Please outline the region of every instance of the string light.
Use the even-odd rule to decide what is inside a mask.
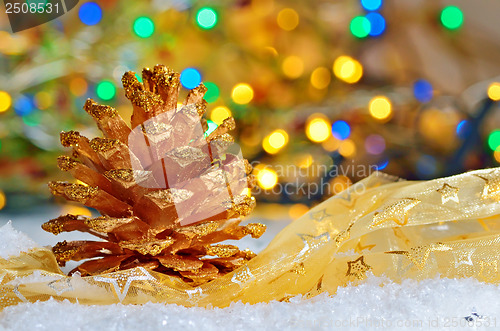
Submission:
[[[216,102],[220,95],[220,91],[218,87],[215,83],[211,82],[204,82],[205,87],[207,88],[207,92],[205,93],[204,98],[208,103],[211,103]]]
[[[203,29],[209,29],[213,28],[217,24],[218,16],[216,12],[213,8],[207,7],[205,7],[200,9],[197,13],[196,17],[196,21],[199,27]]]
[[[96,90],[97,96],[103,100],[110,100],[114,98],[116,94],[116,88],[112,82],[107,80],[106,80],[99,82],[96,88]]]
[[[202,78],[200,73],[197,69],[193,68],[185,68],[181,73],[180,77],[180,81],[183,87],[187,89],[193,89],[197,87],[201,82]]]
[[[254,94],[253,90],[251,86],[245,83],[240,83],[233,87],[232,94],[232,98],[235,103],[243,105],[244,104],[248,104],[253,98]]]
[[[444,27],[450,30],[455,30],[461,27],[464,19],[462,11],[458,7],[454,6],[449,6],[447,7],[446,7],[442,10],[440,18],[442,23]]]
[[[302,74],[304,70],[304,63],[302,59],[300,57],[296,56],[289,56],[284,59],[284,60],[282,64],[282,69],[285,75],[290,78],[294,79],[300,77]]]
[[[490,84],[487,91],[488,96],[491,100],[495,101],[499,101],[500,99],[500,83],[496,82]]]
[[[352,84],[358,82],[361,78],[363,73],[363,69],[360,63],[352,58],[348,56],[340,56],[334,61],[333,70],[335,76],[340,79],[348,83]]]
[[[496,151],[500,146],[500,130],[495,130],[491,132],[488,138],[488,144],[491,150]]]
[[[306,135],[311,141],[316,142],[323,142],[328,139],[331,134],[329,121],[320,114],[314,114],[309,117],[308,122],[306,126]]]
[[[377,96],[373,98],[372,98],[370,102],[369,103],[369,111],[370,115],[376,119],[381,120],[385,120],[389,118],[392,112],[392,106],[390,101],[387,97],[383,96]]]
[[[150,18],[146,17],[143,16],[136,19],[133,24],[133,30],[136,35],[142,38],[146,38],[150,37],[153,33],[155,29],[154,23],[153,22]]]
[[[211,111],[210,118],[211,120],[218,125],[222,124],[224,120],[232,115],[231,112],[227,107],[223,106],[220,106],[215,108]]]
[[[371,30],[371,24],[367,17],[361,16],[357,16],[352,19],[350,25],[350,30],[353,36],[357,38],[364,38],[368,36]]]
[[[351,130],[351,129],[348,123],[344,121],[340,120],[338,120],[332,124],[332,136],[340,140],[344,140],[348,138],[350,136]]]
[[[20,116],[24,116],[28,115],[34,111],[35,110],[34,105],[32,99],[24,95],[22,95],[15,101],[14,106],[14,110],[16,114]]]
[[[269,136],[265,137],[262,143],[263,148],[267,153],[271,154],[275,154],[278,152],[288,143],[289,137],[286,131],[280,129],[273,131]]]
[[[89,2],[82,4],[79,10],[79,17],[82,22],[83,23],[90,26],[98,24],[101,21],[102,17],[102,10],[100,6],[96,3],[94,2]]]
[[[0,91],[0,112],[4,112],[10,108],[12,104],[12,99],[8,92],[2,91]]]
[[[272,189],[278,182],[278,176],[276,172],[272,169],[268,168],[264,168],[257,171],[257,181],[259,186],[265,190]]]
[[[365,17],[367,18],[370,23],[370,28],[369,35],[373,37],[376,37],[381,35],[385,30],[386,26],[386,22],[384,18],[381,14],[373,12],[372,13],[368,13]]]
[[[364,9],[368,11],[374,11],[379,9],[382,5],[382,0],[361,0],[361,4]]]
[[[356,147],[354,142],[350,139],[347,139],[342,141],[339,147],[339,153],[344,157],[349,158],[354,156],[356,152]]]
[[[277,22],[279,27],[286,31],[290,31],[295,29],[298,26],[299,22],[299,17],[298,13],[294,10],[290,8],[285,8],[279,12],[277,18]]]
[[[312,73],[310,78],[311,84],[314,88],[319,89],[323,89],[327,87],[330,83],[331,79],[331,75],[329,70],[327,68],[323,67],[317,67]]]
[[[416,81],[413,85],[413,91],[415,98],[419,101],[423,103],[429,102],[432,99],[433,95],[433,88],[430,82],[427,81],[423,79],[421,79]]]
[[[216,123],[210,120],[207,120],[207,124],[208,128],[206,132],[205,131],[205,136],[207,136],[211,134],[218,126]]]

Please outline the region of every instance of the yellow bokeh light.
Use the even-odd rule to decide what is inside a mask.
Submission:
[[[266,190],[268,189],[272,189],[278,182],[278,177],[277,173],[273,170],[269,168],[263,168],[257,172],[257,179],[258,185],[262,188]]]
[[[4,208],[6,204],[6,197],[3,191],[0,190],[0,210]]]
[[[293,30],[294,29],[298,26],[299,22],[299,17],[298,13],[294,10],[290,8],[285,8],[278,13],[277,20],[278,26],[284,30],[289,31]]]
[[[304,154],[299,160],[298,165],[301,168],[307,168],[311,166],[313,162],[313,158],[312,155],[308,154]]]
[[[240,83],[235,86],[234,87],[232,91],[232,98],[235,103],[240,104],[248,104],[253,98],[254,94],[253,90],[251,86],[245,83]]]
[[[67,205],[65,205],[62,207],[61,214],[70,214],[77,215],[92,216],[92,214],[90,210],[89,209],[82,206],[69,204]]]
[[[52,105],[52,96],[48,93],[44,91],[40,91],[42,92],[38,92],[34,97],[36,106],[40,109],[46,109]]]
[[[493,83],[489,85],[487,93],[489,98],[494,101],[499,101],[500,99],[500,83],[496,82]]]
[[[336,151],[340,146],[341,140],[340,140],[336,138],[332,135],[330,135],[329,138],[322,143],[322,146],[326,151],[331,152]]]
[[[352,157],[355,155],[356,151],[356,147],[354,142],[350,139],[346,139],[341,142],[339,148],[339,153],[343,156],[347,158]]]
[[[312,73],[310,78],[311,84],[314,88],[319,89],[323,89],[327,87],[330,83],[331,79],[331,75],[329,70],[327,68],[323,67],[317,67]]]
[[[289,215],[292,220],[294,220],[300,217],[309,211],[309,209],[306,205],[302,204],[298,203],[300,204],[295,204],[291,206],[288,212]]]
[[[213,109],[210,114],[210,119],[218,125],[222,124],[222,122],[227,118],[232,116],[231,112],[227,107],[223,106],[220,106]]]
[[[280,130],[276,130],[266,137],[264,139],[262,143],[262,145],[265,151],[270,154],[275,154],[287,144],[288,142],[289,137],[286,131],[279,129]]]
[[[331,180],[330,183],[331,189],[330,187],[330,192],[334,194],[337,194],[343,191],[352,185],[352,182],[349,177],[343,175],[339,175]]]
[[[253,10],[255,14],[264,16],[269,14],[273,12],[274,6],[274,1],[272,0],[252,0],[251,4],[252,10]]]
[[[340,79],[348,83],[352,84],[358,82],[361,78],[363,74],[363,68],[361,64],[356,60],[348,56],[340,56],[334,61],[333,70],[335,76]]]
[[[4,112],[9,109],[12,103],[12,101],[11,97],[8,93],[4,91],[0,91],[0,112]]]
[[[314,142],[322,142],[326,140],[330,137],[331,133],[331,126],[328,120],[321,114],[314,114],[309,117],[308,122],[306,125],[306,134],[309,139]]]
[[[304,70],[304,63],[302,59],[300,57],[296,56],[289,56],[284,59],[284,60],[282,64],[282,69],[285,75],[290,78],[294,79],[300,77],[302,74]]]
[[[496,162],[500,163],[500,146],[494,153],[494,157],[496,161]]]
[[[245,195],[249,197],[251,197],[251,190],[250,188],[246,188],[242,190],[241,195]]]
[[[387,97],[383,96],[377,96],[373,98],[372,98],[369,103],[369,109],[370,115],[376,119],[380,120],[384,120],[389,118],[392,112],[392,105],[390,101]]]
[[[87,92],[88,86],[86,80],[80,77],[76,77],[72,79],[71,80],[69,86],[71,93],[77,96],[81,96],[85,94]]]

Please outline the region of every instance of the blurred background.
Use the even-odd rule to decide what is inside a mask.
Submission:
[[[497,166],[500,162],[500,114],[496,102],[500,98],[500,20],[496,17],[500,10],[500,2],[492,0],[429,1],[363,0],[220,0],[212,1],[178,0],[126,1],[105,0],[96,2],[80,1],[76,7],[61,17],[34,28],[13,34],[3,6],[0,18],[0,221],[30,219],[37,231],[41,222],[65,213],[91,214],[87,208],[52,199],[46,185],[47,181],[70,179],[56,167],[56,156],[67,153],[59,144],[59,131],[77,130],[89,137],[99,135],[92,119],[82,108],[87,98],[116,107],[124,118],[130,117],[132,107],[124,95],[120,80],[125,70],[139,72],[160,62],[181,73],[183,94],[203,81],[207,87],[209,130],[213,130],[228,116],[236,117],[237,129],[234,133],[245,157],[256,165],[258,207],[253,217],[271,220],[292,220],[306,212],[311,206],[337,193],[376,170],[413,180],[421,180],[456,174],[467,170]]]

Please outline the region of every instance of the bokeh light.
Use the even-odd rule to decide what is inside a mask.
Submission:
[[[150,18],[146,17],[139,17],[134,21],[133,26],[133,30],[136,35],[142,38],[147,38],[151,36],[154,32],[155,28],[153,21]]]
[[[455,6],[448,6],[443,9],[441,13],[440,18],[441,22],[445,28],[452,30],[455,30],[461,27],[463,23],[464,17],[462,12],[461,9]]]
[[[499,101],[500,99],[500,83],[496,82],[490,84],[487,91],[488,96],[491,100],[495,101]]]
[[[331,152],[336,151],[340,146],[341,140],[338,139],[332,136],[329,136],[326,140],[322,142],[322,146],[326,151]]]
[[[416,81],[413,85],[413,91],[415,98],[419,101],[423,103],[429,102],[432,99],[433,95],[433,88],[430,82],[427,81],[423,79],[421,79]]]
[[[207,7],[203,7],[205,8],[202,8],[197,12],[196,19],[197,24],[203,29],[210,29],[214,27],[217,23],[218,17],[216,12],[213,8]]]
[[[386,27],[386,22],[384,18],[381,14],[373,12],[372,13],[368,13],[365,17],[367,18],[370,23],[370,28],[369,35],[373,37],[380,36],[385,31]]]
[[[352,182],[350,178],[344,175],[340,175],[330,180],[329,184],[330,186],[330,192],[334,194],[335,195],[340,193],[348,188],[352,185]]]
[[[0,192],[0,210],[4,208],[6,204],[6,198],[5,194],[1,189]]]
[[[354,142],[350,139],[345,139],[347,140],[342,141],[339,147],[339,153],[344,157],[349,158],[353,157],[356,153],[356,146]]]
[[[299,203],[297,204],[293,204],[290,208],[288,212],[289,215],[292,220],[298,219],[300,217],[309,211],[309,208],[304,204]]]
[[[98,24],[101,21],[102,17],[102,10],[100,6],[96,3],[94,2],[87,2],[83,4],[82,4],[79,10],[79,17],[82,22],[83,23],[90,26]]]
[[[197,87],[201,82],[202,78],[200,73],[197,69],[193,68],[185,68],[181,73],[180,77],[180,81],[183,87],[187,89],[193,89]]]
[[[12,99],[10,95],[10,94],[5,91],[0,91],[0,112],[4,112],[10,108],[12,104]]]
[[[359,62],[348,56],[340,56],[334,61],[333,70],[336,77],[348,83],[352,84],[358,82],[361,78],[363,74],[363,68]]]
[[[263,148],[267,153],[271,154],[275,154],[278,152],[288,143],[289,137],[286,131],[282,130],[283,129],[279,129],[274,131],[269,135],[265,137],[262,143]]]
[[[500,163],[500,148],[498,149],[494,152],[494,157],[497,163]]]
[[[284,30],[289,31],[293,30],[298,26],[299,22],[299,17],[298,13],[294,10],[290,8],[285,8],[278,13],[277,20],[278,26]]]
[[[382,0],[361,0],[361,4],[364,9],[368,11],[374,11],[379,9],[382,5]]]
[[[332,124],[332,136],[340,140],[344,140],[348,138],[350,136],[351,130],[351,129],[348,123],[342,120],[338,120]]]
[[[271,189],[278,183],[278,176],[276,172],[274,170],[267,167],[258,170],[257,175],[257,182],[260,187],[266,190]]]
[[[383,153],[386,147],[385,139],[381,136],[376,134],[372,134],[367,137],[365,141],[365,148],[368,153],[374,155],[378,155]]]
[[[234,86],[231,94],[232,98],[235,103],[243,105],[243,104],[247,104],[253,99],[254,93],[252,87],[248,84],[244,83],[240,83],[235,86]]]
[[[76,96],[80,96],[84,95],[87,91],[88,89],[88,85],[85,79],[84,79],[80,77],[76,77],[70,80],[69,86],[71,93],[75,95]]]
[[[215,83],[211,82],[204,82],[205,87],[207,88],[207,92],[205,93],[204,98],[208,103],[211,103],[216,102],[220,95],[220,91],[218,87]]]
[[[496,151],[500,146],[500,130],[495,130],[491,132],[488,138],[488,144],[491,150]]]
[[[210,120],[207,120],[207,125],[208,127],[205,133],[206,136],[210,135],[218,126],[216,123]]]
[[[114,98],[116,94],[116,88],[114,84],[110,81],[106,80],[99,82],[96,87],[96,92],[98,97],[103,100],[110,100]]]
[[[17,115],[21,116],[25,116],[31,113],[35,110],[34,105],[32,99],[27,96],[23,95],[22,95],[18,97],[14,104],[14,110]]]
[[[377,96],[373,98],[372,98],[369,103],[369,111],[370,115],[376,119],[381,120],[385,120],[389,118],[392,112],[392,106],[390,101],[387,97],[383,96]]]
[[[42,110],[46,109],[51,106],[53,101],[52,99],[52,95],[47,92],[43,91],[41,91],[34,95],[34,101],[37,108]]]
[[[353,36],[357,38],[364,38],[368,36],[371,30],[371,24],[367,17],[361,16],[357,16],[352,19],[350,25],[350,30]]]
[[[468,122],[467,120],[461,120],[457,125],[456,129],[456,133],[459,138],[464,139],[468,136],[469,127]]]
[[[331,74],[328,68],[324,67],[317,67],[312,73],[310,79],[311,84],[314,88],[319,89],[324,89],[328,87],[331,81]]]
[[[321,115],[317,114],[314,114],[309,117],[308,122],[306,125],[306,135],[311,141],[316,142],[323,142],[329,138],[331,134],[330,125],[329,121]]]
[[[291,55],[285,58],[282,64],[282,69],[284,74],[288,77],[293,79],[297,78],[301,76],[304,70],[304,63],[303,61],[300,57]]]
[[[228,108],[223,106],[218,106],[220,107],[215,107],[210,114],[210,118],[215,124],[220,125],[221,125],[224,120],[229,117],[231,117],[231,112]]]

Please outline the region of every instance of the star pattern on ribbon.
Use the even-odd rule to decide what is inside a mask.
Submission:
[[[348,261],[347,263],[348,267],[346,274],[346,276],[353,276],[357,278],[358,279],[362,279],[366,276],[366,272],[371,269],[373,268],[364,262],[364,256],[361,256],[357,259],[352,261]]]
[[[441,193],[441,199],[443,205],[449,201],[452,201],[458,204],[459,203],[459,199],[458,195],[459,189],[458,187],[453,187],[446,183],[444,183],[442,187],[436,190],[440,195]]]
[[[323,222],[327,219],[331,217],[331,215],[326,212],[326,208],[322,209],[317,211],[311,212],[310,217],[311,215],[311,219],[312,219],[316,222]]]
[[[132,269],[126,273],[115,273],[104,276],[94,277],[93,280],[97,282],[107,283],[111,285],[114,290],[116,295],[120,302],[121,302],[125,299],[127,295],[132,282],[137,281],[155,281],[156,279],[151,275],[142,267],[139,267]]]
[[[411,209],[418,205],[421,201],[417,199],[413,198],[403,198],[394,203],[387,206],[380,212],[375,212],[371,226],[372,228],[386,222],[393,222],[400,226],[406,225],[408,222],[408,215]]]
[[[253,279],[255,279],[255,277],[251,272],[248,266],[246,265],[238,271],[234,273],[231,279],[232,282],[237,284],[241,286]]]
[[[191,290],[186,290],[186,294],[187,293],[189,298],[188,299],[191,303],[195,303],[201,299],[207,296],[207,294],[203,293],[202,289],[199,286],[198,288]]]
[[[441,243],[432,243],[434,244],[411,247],[408,251],[389,251],[384,253],[389,254],[396,254],[405,256],[418,268],[422,270],[424,268],[431,253],[437,251],[447,251],[452,249],[448,246]]]
[[[475,249],[469,249],[471,250],[464,251],[460,251],[456,252],[455,257],[455,267],[457,268],[463,265],[466,265],[473,266],[474,264],[472,260],[472,254],[474,253]]]
[[[482,261],[479,261],[480,266],[480,270],[479,275],[482,279],[488,282],[492,282],[497,280],[499,278],[498,271],[498,262],[497,260],[489,261],[490,262],[486,261],[480,260]]]
[[[363,246],[361,243],[361,239],[357,244],[354,250],[355,252],[360,254],[361,253],[365,250],[369,250],[373,249],[376,245],[374,244]]]
[[[298,235],[302,241],[303,241],[304,245],[302,249],[297,255],[295,259],[295,260],[302,257],[311,255],[313,251],[322,245],[330,240],[330,236],[328,232],[323,233],[316,236],[308,234],[298,234]]]
[[[484,200],[488,199],[492,199],[496,201],[500,201],[500,175],[498,170],[493,170],[488,173],[480,175],[473,175],[485,181],[481,198]]]

